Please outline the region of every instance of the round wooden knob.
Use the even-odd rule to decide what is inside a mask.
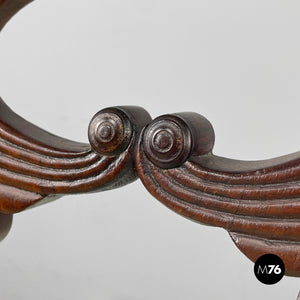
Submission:
[[[118,155],[124,151],[130,142],[133,130],[129,118],[125,112],[118,108],[108,108],[98,112],[92,119],[90,123],[88,133],[89,141],[94,151],[101,155],[112,156]]]
[[[193,113],[178,113],[180,114],[164,115],[157,118],[145,129],[143,141],[144,150],[147,156],[153,163],[162,168],[174,168],[181,165],[192,155],[202,155],[211,152],[214,144],[214,131],[209,121],[199,114]]]

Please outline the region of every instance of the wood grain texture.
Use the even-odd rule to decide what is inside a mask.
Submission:
[[[166,206],[185,217],[203,224],[225,228],[230,234],[233,240],[240,250],[253,261],[264,253],[274,253],[282,258],[286,267],[286,275],[295,276],[300,276],[300,152],[275,159],[263,161],[249,162],[240,161],[214,156],[210,150],[207,154],[207,145],[213,145],[214,134],[208,121],[203,125],[203,117],[199,115],[199,121],[189,122],[189,114],[176,115],[172,118],[168,115],[157,118],[146,128],[141,136],[139,144],[136,163],[139,176],[149,192]],[[161,167],[157,160],[166,161],[168,157],[176,157],[174,151],[179,153],[183,148],[189,156],[181,161],[181,165],[174,167],[171,162],[169,166]],[[150,143],[156,150],[157,155],[153,159],[153,151],[149,153]],[[196,128],[208,137],[199,139],[199,132],[195,135]],[[191,136],[187,141],[185,137],[188,130]],[[203,155],[198,154],[201,148],[205,150]],[[161,127],[161,120],[166,120]]]
[[[136,138],[142,129],[151,119],[146,111],[138,107],[117,107],[105,109],[97,113],[93,119],[96,123],[91,122],[89,129],[89,137],[94,139],[93,148],[91,145],[71,141],[51,134],[25,120],[11,110],[1,99],[0,102],[0,213],[16,213],[36,204],[47,202],[65,194],[100,191],[115,188],[131,182],[137,178],[134,163],[136,147]]]
[[[136,179],[136,167],[139,176],[150,193],[168,207],[183,216],[203,224],[225,228],[238,248],[253,261],[265,253],[275,253],[284,260],[287,275],[300,277],[300,152],[271,160],[252,162],[239,161],[215,156],[212,152],[214,141],[214,132],[210,123],[203,117],[194,113],[187,113],[161,116],[145,127],[136,152],[136,142],[143,127],[152,120],[143,109],[134,107],[121,107],[104,110],[95,115],[90,124],[88,135],[90,144],[82,144],[55,136],[29,123],[13,112],[0,99],[0,240],[5,237],[11,226],[12,214],[33,206],[55,199],[67,193],[89,192],[115,188],[130,182]],[[0,32],[13,15],[33,0],[0,0]]]
[[[85,144],[71,141],[54,135],[28,122],[16,114],[0,98],[0,241],[6,236],[11,226],[13,214],[28,208],[54,200],[65,194],[100,191],[119,187],[129,183],[137,178],[135,166],[136,141],[142,128],[151,121],[151,117],[144,109],[137,107],[116,107],[103,110],[96,114],[89,125],[88,135],[90,144]],[[0,32],[12,16],[33,0],[0,0]]]

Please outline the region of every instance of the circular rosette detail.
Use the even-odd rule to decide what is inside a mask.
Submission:
[[[89,126],[88,135],[90,144],[94,151],[101,155],[110,156],[115,156],[120,154],[126,149],[130,142],[132,135],[133,129],[130,121],[128,116],[122,109],[115,107],[102,110],[95,115],[92,119]]]
[[[174,115],[164,115],[154,120],[145,130],[143,140],[144,150],[149,160],[161,168],[173,168],[181,165],[187,160],[193,147],[192,136],[188,126],[182,119]]]

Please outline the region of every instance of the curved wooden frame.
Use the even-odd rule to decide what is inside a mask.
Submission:
[[[300,152],[269,160],[252,162],[240,161],[215,156],[212,152],[215,138],[213,127],[207,119],[195,113],[183,113],[161,116],[152,121],[148,113],[140,107],[115,107],[102,110],[93,117],[89,127],[89,137],[90,145],[70,141],[53,135],[24,120],[9,109],[1,99],[0,101],[0,240],[5,237],[11,226],[12,214],[61,196],[67,193],[89,192],[115,188],[133,181],[139,176],[148,191],[166,206],[185,217],[203,224],[225,228],[238,248],[253,261],[263,254],[272,253],[281,257],[285,264],[287,275],[300,277]],[[0,31],[8,20],[31,0],[0,0]]]
[[[203,117],[194,113],[179,114],[162,116],[156,119],[145,128],[140,138],[136,162],[139,177],[150,193],[169,208],[185,217],[203,224],[226,228],[237,247],[254,262],[262,255],[266,253],[272,253],[281,257],[285,264],[287,275],[300,277],[300,152],[269,160],[261,161],[240,161],[219,157],[212,154],[212,149],[214,142],[214,134],[211,124]]]

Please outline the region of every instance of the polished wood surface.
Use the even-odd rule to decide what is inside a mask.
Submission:
[[[167,115],[159,117],[146,127],[140,139],[136,163],[139,176],[149,192],[166,206],[185,217],[203,224],[225,228],[239,249],[253,261],[265,253],[274,253],[281,257],[285,263],[287,275],[300,276],[300,152],[271,160],[251,162],[240,161],[214,156],[211,151],[207,152],[213,144],[214,134],[208,121],[198,114],[198,125],[194,113],[186,114]],[[207,137],[198,138],[199,133],[194,134],[196,127]],[[161,165],[170,158],[174,158],[176,167],[169,160],[167,164]],[[181,157],[181,164],[177,158]],[[189,119],[194,119],[192,124]],[[185,155],[180,154],[185,151]]]
[[[284,260],[287,275],[300,277],[300,152],[265,161],[240,161],[216,156],[212,153],[215,137],[213,127],[207,119],[197,113],[184,113],[164,115],[152,121],[150,116],[144,109],[136,107],[117,107],[105,109],[97,113],[90,122],[88,134],[90,144],[79,143],[58,137],[30,123],[13,112],[4,102],[0,99],[0,240],[4,238],[11,227],[12,215],[25,209],[58,198],[65,194],[99,191],[118,187],[131,182],[139,176],[148,191],[170,209],[187,218],[202,224],[221,227],[228,231],[233,241],[242,252],[253,261],[264,253],[275,253]],[[22,8],[32,0],[0,0],[0,30]]]
[[[151,119],[146,111],[138,107],[116,107],[102,110],[95,115],[89,126],[89,138],[94,141],[92,145],[75,142],[56,136],[28,122],[13,112],[4,102],[0,99],[0,183],[1,187],[0,202],[0,213],[14,213],[19,212],[33,205],[44,203],[66,194],[99,191],[115,188],[131,182],[137,178],[134,162],[136,139],[142,129]]]

